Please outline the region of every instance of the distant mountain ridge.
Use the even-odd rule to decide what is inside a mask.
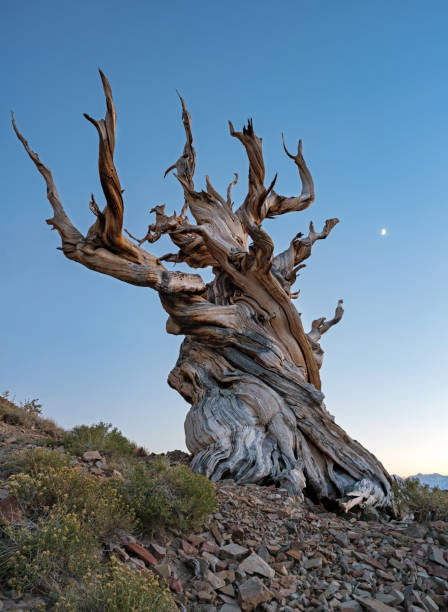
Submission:
[[[423,474],[419,473],[408,478],[417,478],[421,484],[426,484],[432,487],[437,487],[443,490],[448,490],[448,477],[437,473],[429,474]]]

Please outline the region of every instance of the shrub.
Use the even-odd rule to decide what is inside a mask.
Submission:
[[[38,416],[43,413],[42,412],[42,404],[40,404],[38,398],[33,398],[35,399],[27,399],[23,402],[21,402],[20,407],[27,413],[34,416]]]
[[[15,496],[26,512],[33,515],[39,515],[47,509],[56,506],[63,507],[66,511],[79,514],[86,527],[91,529],[99,538],[105,538],[119,529],[132,530],[134,526],[134,518],[133,511],[124,502],[112,484],[101,480],[97,477],[68,467],[57,468],[49,467],[45,472],[41,472],[34,476],[22,473],[11,476],[7,481],[6,486],[11,494]]]
[[[56,508],[45,516],[40,517],[33,528],[21,526],[17,527],[7,526],[3,528],[2,549],[1,579],[9,588],[13,588],[20,594],[26,591],[40,589],[45,585],[45,590],[54,588],[70,579],[79,579],[89,570],[98,566],[102,553],[97,539],[90,531],[86,530],[79,517],[60,508]]]
[[[412,513],[417,521],[426,522],[432,520],[448,520],[448,492],[421,484],[417,478],[409,478],[401,480],[394,480],[392,488],[396,505],[400,514]]]
[[[29,427],[33,426],[35,422],[35,417],[25,411],[21,408],[12,404],[8,404],[5,402],[0,402],[0,420],[10,425]]]
[[[57,451],[42,447],[32,449],[19,451],[11,455],[5,462],[2,467],[6,474],[23,473],[29,474],[35,476],[39,473],[44,472],[52,468],[56,470],[68,465],[69,459]]]
[[[128,440],[116,427],[113,428],[111,423],[98,422],[100,423],[91,426],[83,425],[75,427],[72,431],[66,434],[64,441],[64,445],[72,454],[80,455],[89,450],[97,450],[102,453],[111,456],[121,456],[132,455],[136,449],[136,445]]]
[[[195,474],[186,466],[178,466],[170,468],[168,462],[161,460],[157,460],[146,465],[141,463],[130,467],[125,475],[127,480],[118,484],[119,490],[123,498],[133,510],[141,528],[145,532],[150,532],[157,528],[177,527],[183,530],[197,528],[206,516],[215,509],[215,494],[213,484],[203,476]]]
[[[177,608],[168,590],[160,586],[155,576],[149,571],[136,571],[126,566],[121,565],[113,559],[104,573],[87,574],[79,587],[66,589],[55,605],[55,609],[67,612],[145,612],[149,611],[160,612],[175,612]]]
[[[167,480],[176,498],[175,511],[178,516],[178,523],[181,529],[195,529],[199,527],[205,517],[216,509],[215,489],[213,483],[208,480],[205,476],[193,473],[189,467],[184,465],[179,465],[170,469],[167,473]]]
[[[5,391],[0,396],[0,420],[11,425],[22,426],[28,428],[35,428],[54,437],[60,436],[64,431],[50,419],[40,417],[42,405],[38,403],[37,399],[23,401],[19,406],[9,399],[9,392]]]

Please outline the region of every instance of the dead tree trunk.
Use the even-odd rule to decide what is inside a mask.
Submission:
[[[155,221],[141,240],[123,235],[123,194],[113,160],[116,116],[110,85],[101,72],[107,107],[106,118],[99,121],[84,115],[99,131],[99,174],[107,205],[101,211],[92,195],[90,209],[97,219],[84,237],[73,225],[63,209],[50,171],[37,157],[12,121],[15,132],[45,180],[54,215],[47,222],[59,232],[65,256],[89,268],[138,286],[150,287],[158,291],[162,305],[169,315],[167,332],[185,336],[177,363],[167,381],[192,405],[185,422],[187,446],[194,456],[192,468],[214,480],[229,476],[242,483],[278,483],[300,497],[304,491],[319,499],[333,499],[347,510],[355,505],[390,505],[390,477],[378,460],[336,425],[324,406],[319,371],[324,353],[319,344],[320,336],[341,319],[344,310],[340,299],[333,320],[316,319],[307,335],[292,300],[299,295],[291,290],[316,241],[327,237],[339,220],[329,219],[320,233],[311,224],[308,235],[296,234],[287,250],[275,256],[273,241],[262,227],[264,218],[307,209],[314,200],[314,184],[302,154],[301,141],[295,156],[283,147],[298,169],[303,191],[297,197],[284,197],[274,191],[275,178],[266,188],[261,139],[256,136],[251,121],[238,133],[230,122],[230,134],[244,145],[249,161],[249,186],[245,200],[235,211],[230,193],[239,176],[230,184],[225,198],[219,194],[206,178],[206,191],[196,191],[194,184],[195,157],[190,116],[181,97],[182,117],[187,140],[181,157],[165,174],[173,170],[185,193],[181,214],[166,215],[164,206],[155,206]],[[193,268],[213,267],[214,280],[206,285],[199,275],[167,270],[162,262],[185,262]],[[146,242],[153,243],[167,233],[176,247],[176,251],[157,259],[141,246]],[[195,222],[187,217],[188,210]]]

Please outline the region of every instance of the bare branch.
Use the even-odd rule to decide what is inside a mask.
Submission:
[[[304,237],[301,232],[295,236],[286,250],[275,257],[273,261],[273,272],[282,277],[286,283],[292,286],[296,280],[298,271],[306,266],[302,262],[311,256],[313,244],[318,240],[325,239],[339,221],[337,218],[326,220],[323,230],[320,232],[315,232],[313,223],[311,221],[308,236]]]
[[[222,206],[226,207],[226,202],[222,196],[216,191],[212,185],[208,175],[206,175],[206,181],[207,193],[217,200],[217,201],[221,203]]]
[[[331,327],[335,325],[341,320],[344,313],[343,305],[343,301],[344,300],[340,299],[337,305],[334,318],[328,321],[323,317],[317,319],[312,322],[312,326],[310,331],[307,335],[312,341],[318,342],[323,334],[327,332]]]
[[[259,226],[262,220],[260,215],[260,211],[266,199],[273,187],[266,191],[264,186],[265,172],[264,162],[262,150],[262,139],[256,136],[251,118],[249,119],[247,125],[243,127],[243,132],[236,132],[231,121],[229,121],[230,134],[241,142],[245,148],[248,157],[249,165],[249,186],[248,193],[245,200],[236,213],[247,224],[248,219]]]
[[[46,222],[59,232],[62,242],[62,250],[66,257],[83,265],[88,268],[134,285],[154,288],[163,293],[184,293],[189,294],[202,293],[205,289],[205,284],[199,275],[176,272],[168,272],[158,260],[148,252],[131,245],[137,255],[138,261],[132,260],[127,250],[118,252],[116,230],[122,220],[122,210],[108,209],[109,201],[104,212],[100,211],[93,196],[89,206],[97,220],[85,238],[72,224],[62,205],[50,170],[40,160],[38,154],[32,151],[27,142],[18,129],[12,113],[12,123],[14,131],[47,184],[47,196],[55,215]],[[114,137],[113,124],[115,115],[106,81],[105,86],[108,108],[105,122],[91,121],[98,126],[100,134],[100,169],[102,164],[101,155],[101,146],[106,157],[113,152]],[[102,226],[106,232],[106,213],[111,217],[110,234],[115,241],[113,249],[103,244],[99,231]],[[112,198],[116,198],[116,187],[111,176],[111,182],[105,177],[103,187],[106,193]],[[121,236],[125,244],[131,244]],[[111,204],[118,204],[115,199]]]
[[[59,195],[50,170],[43,164],[39,158],[38,154],[31,150],[27,141],[18,130],[13,111],[11,114],[13,128],[19,140],[20,140],[29,156],[44,179],[47,186],[47,197],[53,209],[54,216],[46,221],[52,228],[57,230],[62,240],[62,248],[65,254],[71,252],[75,247],[77,243],[83,239],[82,235],[72,223],[66,213],[60,200]]]
[[[154,243],[163,235],[168,235],[173,243],[180,249],[177,253],[169,253],[159,258],[159,261],[167,261],[175,263],[179,263],[184,262],[194,268],[201,268],[216,265],[216,261],[210,254],[204,243],[203,238],[195,233],[186,233],[190,225],[187,217],[180,217],[175,212],[169,217],[165,212],[165,205],[160,205],[154,207],[150,212],[156,214],[156,222],[148,226],[147,234],[141,239],[136,238],[126,230],[124,231],[141,246],[145,242]]]
[[[319,343],[319,341],[324,333],[325,333],[333,326],[339,322],[342,318],[344,311],[342,304],[344,303],[342,299],[338,301],[334,318],[327,322],[324,316],[313,321],[311,329],[307,336],[315,361],[320,369],[323,362],[324,352]]]
[[[89,232],[89,236],[97,235],[102,244],[113,252],[120,254],[131,261],[139,262],[142,258],[138,248],[130,242],[122,234],[124,207],[122,196],[122,190],[113,159],[115,144],[116,111],[109,82],[101,70],[100,74],[106,99],[106,118],[98,121],[84,113],[85,118],[95,126],[99,135],[99,159],[98,163],[100,179],[107,204],[101,215],[97,215],[97,221]]]
[[[256,136],[254,131],[252,119],[248,119],[247,126],[244,126],[242,132],[236,132],[231,121],[228,122],[231,135],[239,140],[245,147],[249,162],[249,196],[255,195],[260,191],[264,189],[265,170],[262,149],[262,139]]]
[[[320,232],[315,232],[313,222],[310,223],[308,236],[302,239],[302,234],[300,233],[294,238],[291,244],[294,250],[294,264],[295,266],[311,256],[312,247],[317,240],[321,240],[327,238],[331,231],[340,221],[336,218],[326,220],[323,230]]]
[[[299,170],[299,174],[302,184],[302,190],[300,195],[295,197],[290,197],[282,196],[274,192],[266,203],[264,212],[264,216],[271,217],[289,212],[300,211],[307,209],[313,203],[315,196],[313,179],[304,159],[302,148],[302,141],[299,139],[298,147],[298,151],[296,155],[292,155],[286,147],[283,133],[282,136],[283,146],[286,153],[294,162]]]
[[[230,211],[231,209],[232,211],[232,205],[231,196],[232,188],[237,184],[239,177],[238,173],[234,173],[235,178],[229,185],[227,191],[227,199],[226,204]]]
[[[186,136],[186,142],[184,147],[182,156],[164,172],[164,178],[171,170],[175,169],[178,176],[182,178],[191,190],[194,190],[194,176],[196,161],[196,154],[193,145],[193,136],[191,128],[191,116],[188,111],[184,100],[181,95],[177,91],[182,107],[182,119]],[[187,199],[185,199],[180,217],[185,217],[188,207]]]

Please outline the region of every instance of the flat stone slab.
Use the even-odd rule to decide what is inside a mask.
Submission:
[[[237,560],[242,559],[248,552],[249,554],[249,549],[239,545],[240,544],[233,543],[220,547],[219,550],[223,557]]]
[[[259,579],[254,577],[240,585],[239,590],[239,602],[243,610],[255,610],[259,605],[272,599],[272,594]]]
[[[275,575],[275,570],[268,565],[260,556],[255,553],[253,553],[250,555],[240,563],[239,567],[247,573],[249,574],[253,574],[255,573],[268,578],[273,578]]]

